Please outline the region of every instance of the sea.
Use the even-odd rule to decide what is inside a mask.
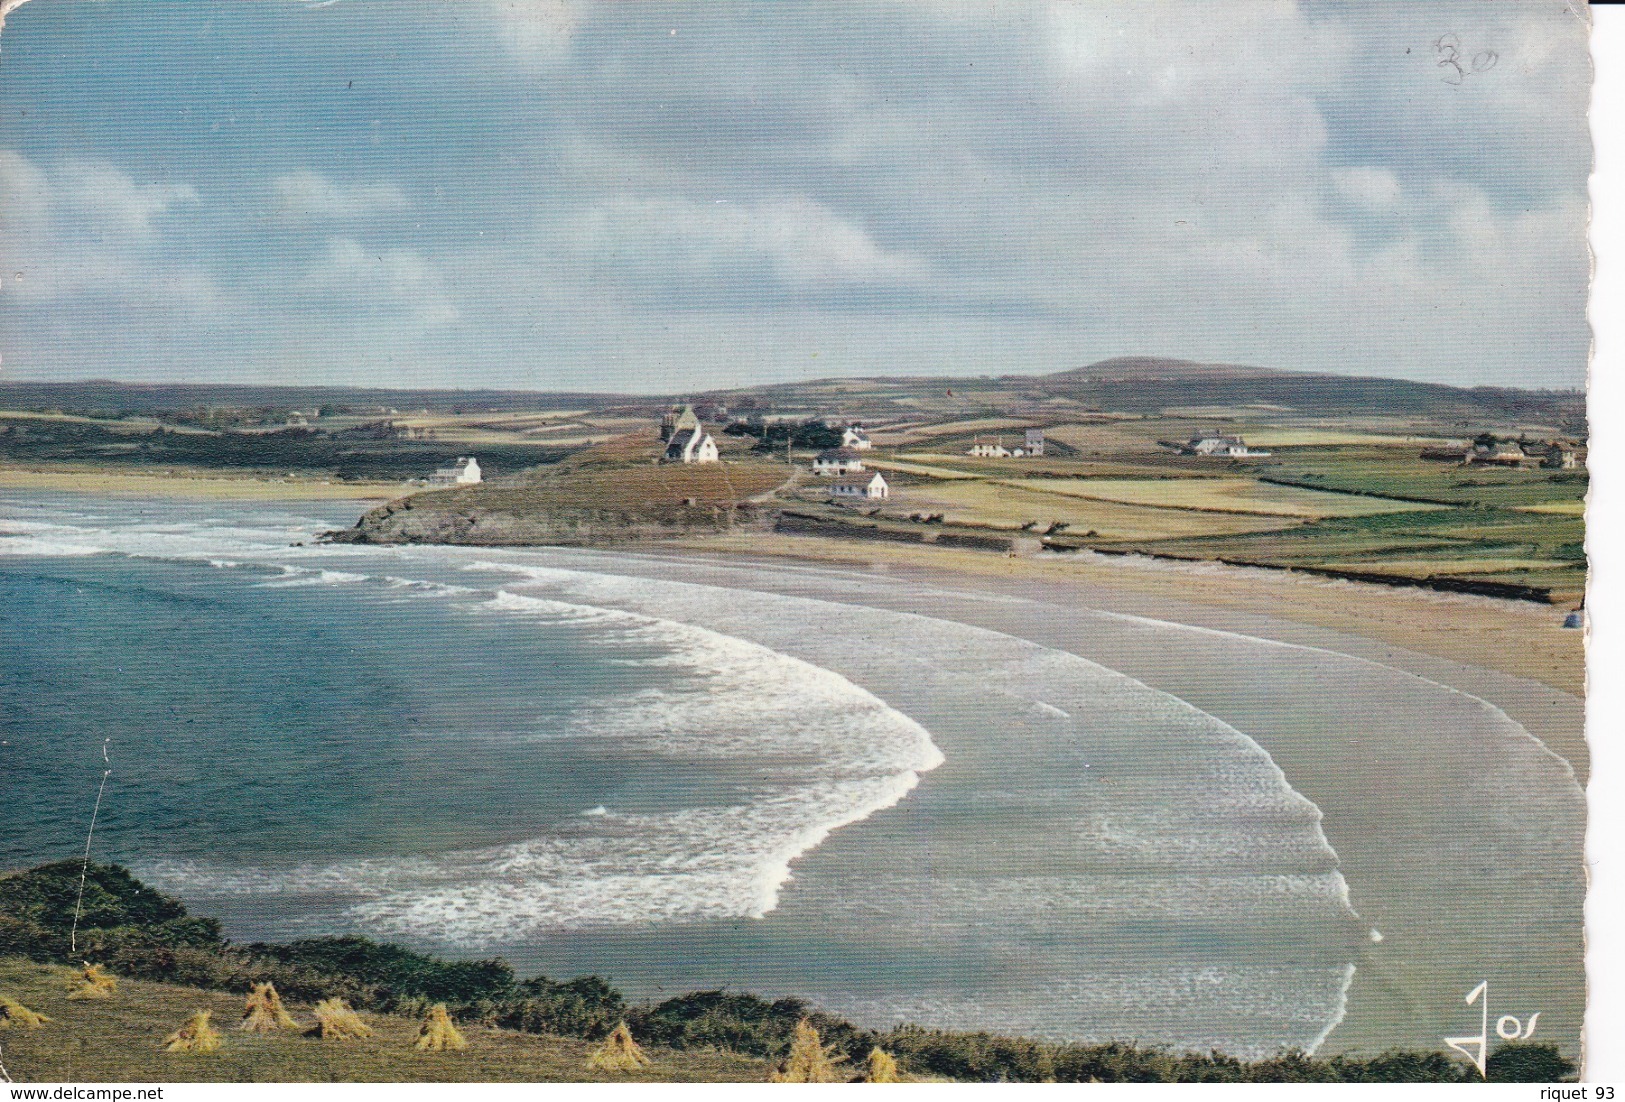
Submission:
[[[527,975],[601,974],[637,999],[716,989],[796,996],[870,1026],[904,1022],[1080,1041],[1122,1040],[1251,1056],[1318,1046],[1340,1019],[1366,927],[1355,912],[1319,813],[1250,737],[1211,714],[1079,655],[929,614],[868,606],[814,568],[762,565],[785,586],[686,579],[612,551],[327,545],[319,534],[354,523],[358,503],[156,502],[30,492],[0,501],[0,868],[20,868],[84,853],[119,863],[247,942],[353,932],[459,958],[502,956]]]

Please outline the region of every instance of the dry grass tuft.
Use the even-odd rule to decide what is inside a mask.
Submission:
[[[238,1027],[242,1031],[262,1033],[299,1029],[299,1025],[285,1009],[278,993],[272,983],[267,982],[256,984],[246,1000],[244,1015]]]
[[[789,1054],[785,1062],[772,1076],[772,1081],[784,1083],[830,1083],[844,1081],[837,1067],[841,1061],[833,1056],[833,1047],[825,1048],[818,1033],[809,1020],[804,1018],[797,1025]]]
[[[466,1039],[451,1020],[445,1003],[437,1003],[429,1009],[422,1023],[414,1048],[420,1051],[440,1052],[449,1050],[460,1051],[468,1047]]]
[[[110,999],[117,991],[118,977],[107,972],[98,964],[86,963],[80,973],[71,984],[67,998],[71,1001]]]
[[[371,1036],[373,1031],[342,999],[332,998],[318,1002],[312,1010],[318,1023],[311,1032],[325,1039],[346,1040],[365,1038]]]
[[[166,1038],[161,1047],[165,1052],[206,1054],[218,1050],[221,1046],[221,1036],[210,1024],[211,1011],[204,1009],[195,1012],[184,1025]]]
[[[895,1083],[904,1081],[894,1058],[878,1047],[874,1047],[866,1059],[861,1081],[868,1083]]]
[[[623,1020],[599,1048],[590,1055],[587,1066],[591,1069],[609,1071],[636,1071],[653,1063],[633,1038],[627,1025]]]
[[[20,1028],[35,1029],[54,1020],[48,1016],[32,1010],[8,997],[0,995],[0,1029]]]

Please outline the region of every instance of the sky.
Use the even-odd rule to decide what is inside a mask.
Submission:
[[[475,387],[662,393],[837,376],[1042,374],[1129,354],[1477,385],[1580,387],[1587,367],[1588,14],[1569,0],[1291,2],[1287,0],[802,0],[621,3],[555,0],[0,0],[0,378]]]

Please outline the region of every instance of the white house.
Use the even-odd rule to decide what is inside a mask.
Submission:
[[[1269,452],[1249,450],[1243,439],[1238,436],[1224,435],[1215,435],[1193,438],[1181,450],[1190,455],[1209,457],[1260,457],[1269,455]]]
[[[713,463],[719,460],[718,450],[713,438],[700,427],[679,429],[669,438],[662,462],[699,463]]]
[[[476,458],[472,457],[458,457],[453,465],[434,471],[428,481],[431,486],[451,486],[476,484],[482,482],[482,473]]]
[[[875,471],[863,471],[858,473],[846,474],[836,479],[830,486],[830,493],[833,498],[840,499],[886,500],[889,496],[889,486],[881,474]]]
[[[988,444],[979,442],[973,444],[967,454],[972,457],[985,458],[1009,458],[1011,453],[999,443]]]
[[[844,447],[829,449],[818,454],[812,461],[812,469],[815,474],[823,476],[839,476],[861,471],[865,469],[860,455],[855,449]]]
[[[861,426],[851,426],[844,429],[842,446],[860,451],[872,449],[872,443],[866,431]]]

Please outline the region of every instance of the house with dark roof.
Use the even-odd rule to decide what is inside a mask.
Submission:
[[[815,474],[823,476],[840,476],[865,470],[860,453],[854,449],[846,447],[838,447],[822,451],[812,460],[812,469]]]
[[[714,439],[700,427],[678,429],[669,439],[661,461],[669,463],[713,463],[720,459]]]

